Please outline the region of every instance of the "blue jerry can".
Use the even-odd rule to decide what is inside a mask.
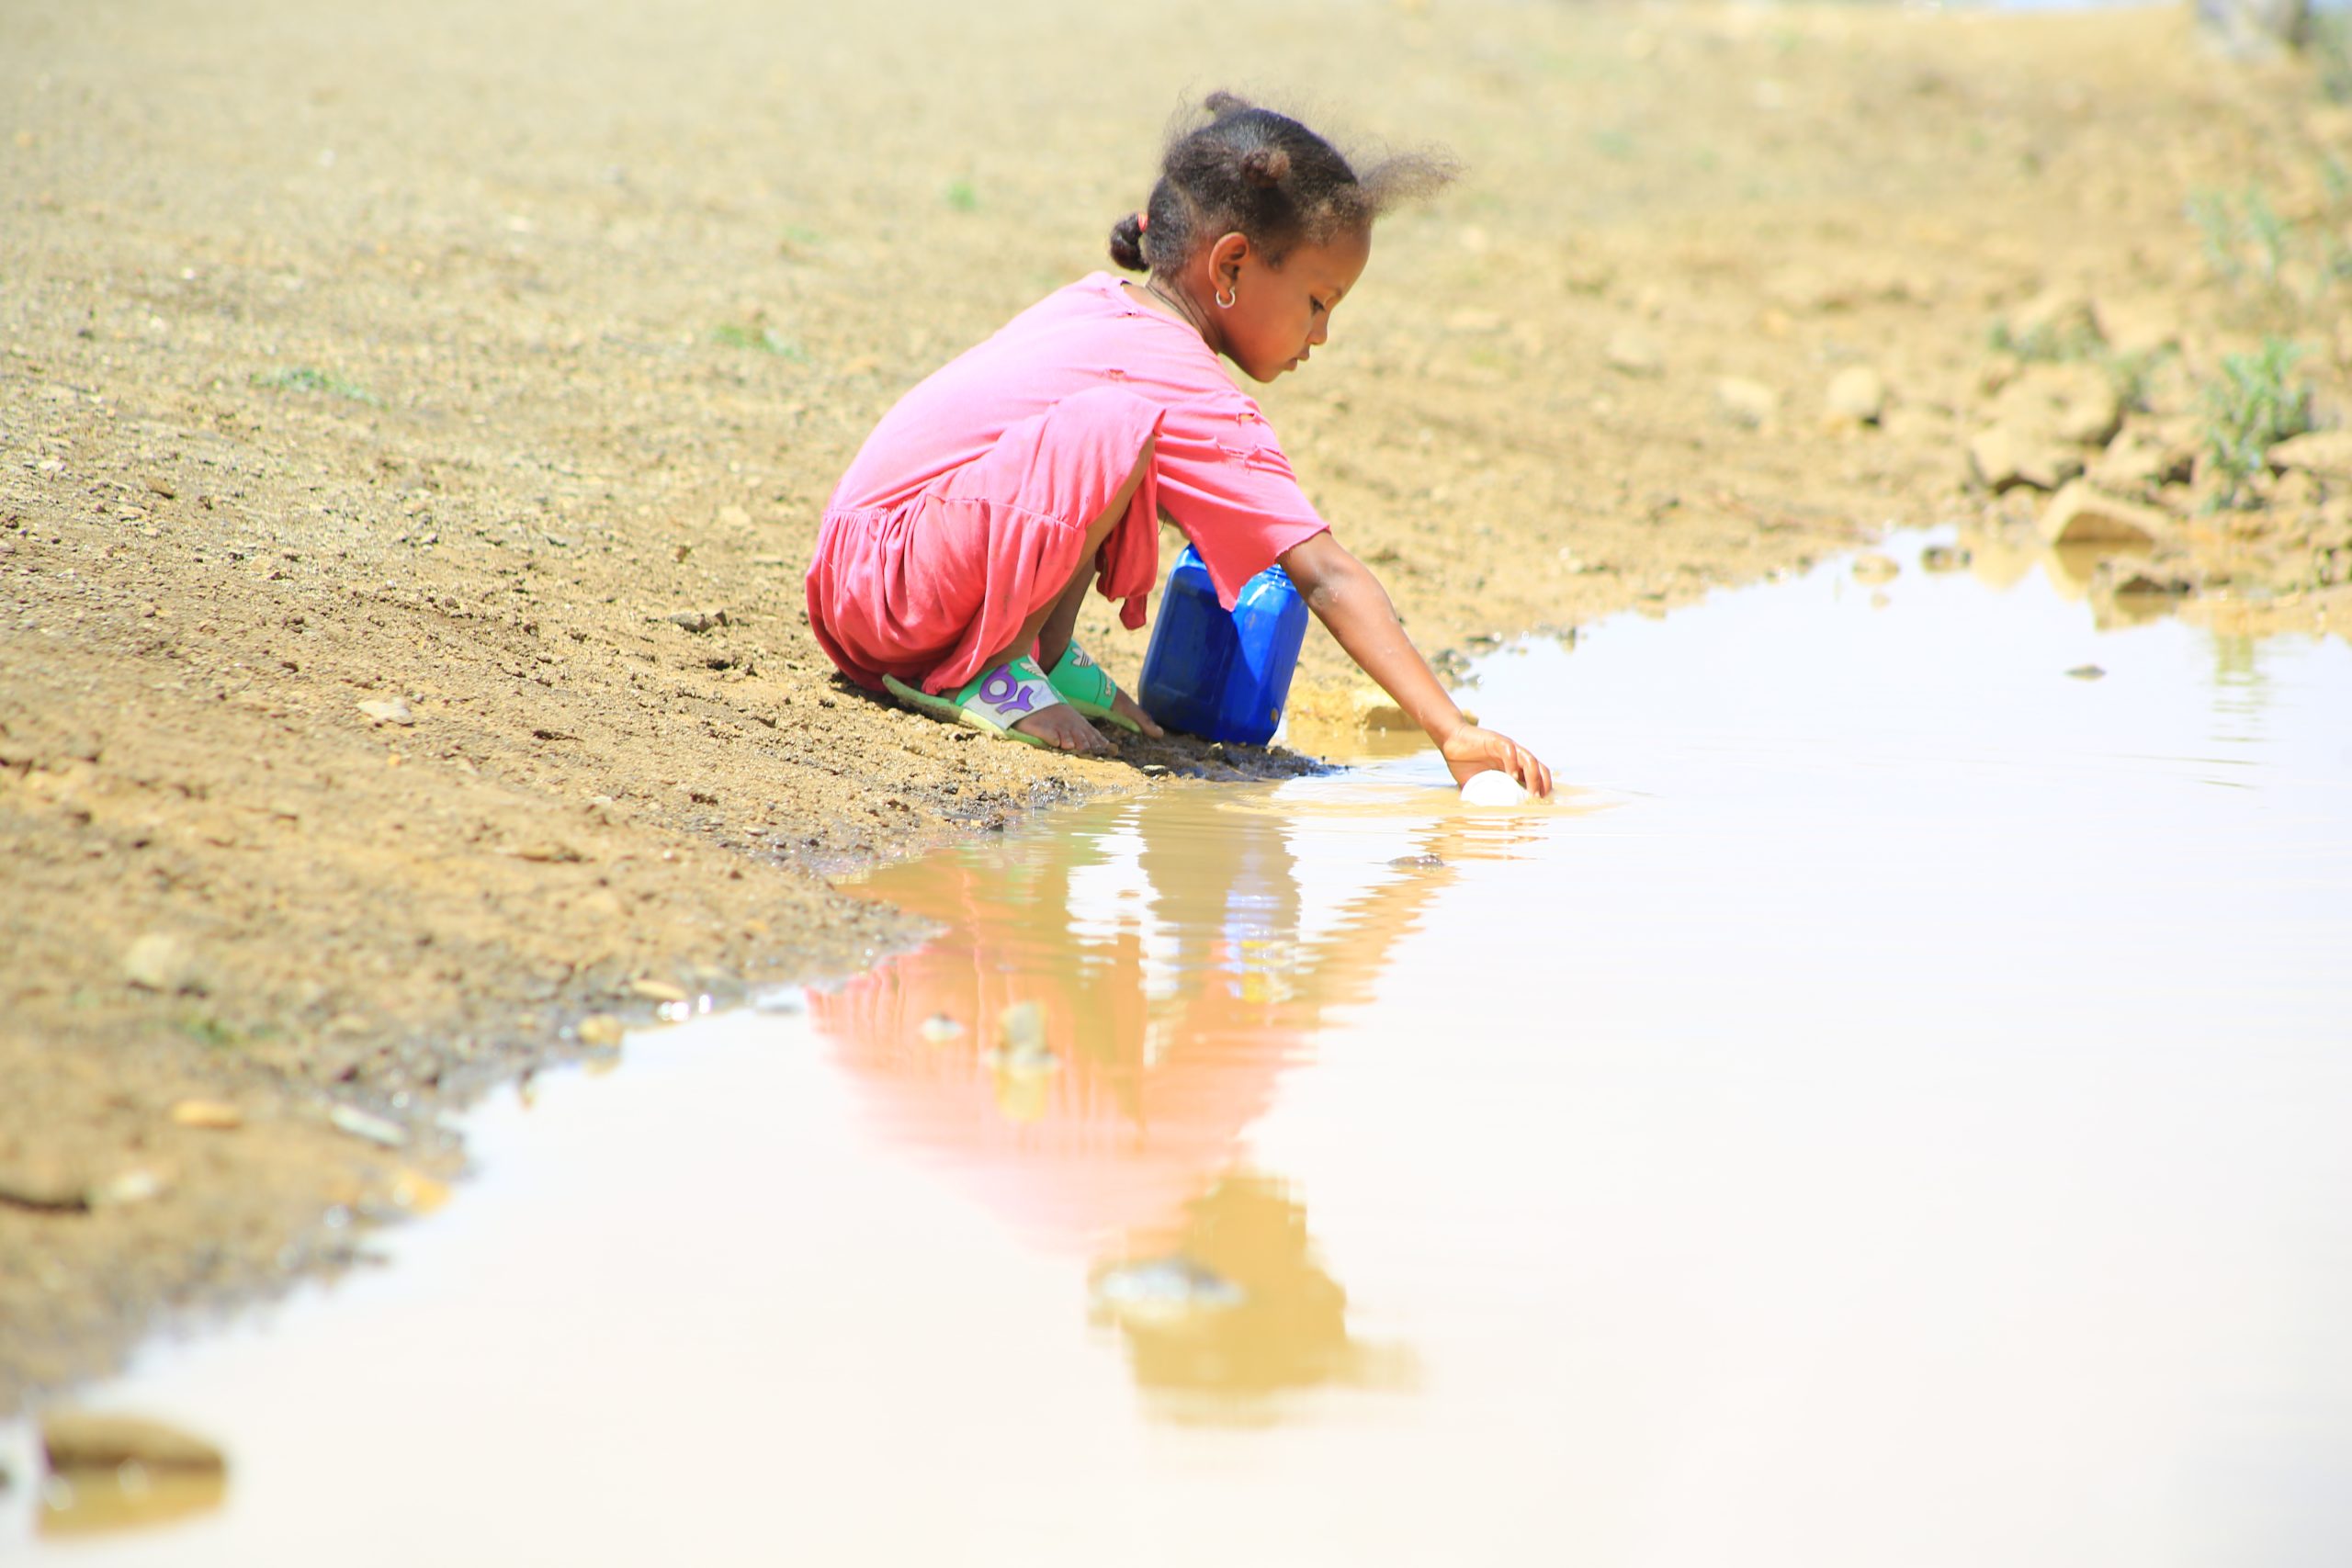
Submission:
[[[1206,567],[1189,544],[1179,556],[1164,592],[1139,681],[1138,703],[1163,726],[1214,740],[1261,745],[1274,735],[1280,721],[1308,620],[1307,606],[1280,565],[1271,566],[1245,584],[1230,615],[1220,606]]]

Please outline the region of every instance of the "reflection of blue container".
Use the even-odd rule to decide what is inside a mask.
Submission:
[[[1306,603],[1279,565],[1270,567],[1245,584],[1230,615],[1220,606],[1207,569],[1189,544],[1179,557],[1164,592],[1139,683],[1138,701],[1161,725],[1210,739],[1263,745],[1278,728],[1309,615]]]

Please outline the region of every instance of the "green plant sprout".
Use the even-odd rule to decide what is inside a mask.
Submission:
[[[2311,18],[2307,51],[2317,64],[2317,81],[2322,98],[2335,104],[2352,103],[2352,18],[2339,12],[2316,12]]]
[[[2205,444],[2214,469],[2225,484],[2209,503],[2213,510],[2235,507],[2247,483],[2265,468],[2270,446],[2312,429],[2312,391],[2309,385],[2291,381],[2292,367],[2306,351],[2301,346],[2270,336],[2257,353],[2224,355],[2221,378],[2205,388]]]
[[[2187,205],[2188,216],[2199,231],[2206,259],[2217,276],[2233,283],[2243,273],[2243,265],[2234,243],[2235,226],[2231,218],[2227,198],[2216,192],[2202,189],[2190,195]]]
[[[796,362],[806,361],[806,353],[797,344],[776,333],[772,328],[727,323],[713,329],[710,334],[711,341],[723,346],[767,353]]]
[[[311,367],[290,367],[279,370],[254,373],[250,381],[254,386],[281,391],[322,392],[372,406],[381,406],[380,400],[354,384]]]
[[[2287,258],[2289,229],[2259,186],[2249,186],[2242,197],[2242,234],[2259,247],[2265,263],[2266,281],[2276,284]]]

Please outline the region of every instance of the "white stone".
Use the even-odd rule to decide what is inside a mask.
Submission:
[[[1529,797],[1527,790],[1509,774],[1497,770],[1487,770],[1475,774],[1461,786],[1461,798],[1465,805],[1476,807],[1508,807],[1523,804]]]

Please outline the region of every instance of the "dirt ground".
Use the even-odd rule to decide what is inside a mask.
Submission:
[[[2246,630],[2352,626],[2352,463],[2321,434],[2233,479],[2203,440],[2229,355],[2290,338],[2313,424],[2340,426],[2352,356],[2352,123],[2312,67],[2224,68],[2196,50],[2177,10],[2018,17],[1854,7],[1622,8],[1491,0],[1260,5],[1228,27],[1153,7],[511,4],[19,0],[0,17],[0,1407],[105,1368],[166,1309],[205,1309],[358,1257],[368,1225],[435,1202],[464,1157],[439,1118],[475,1090],[694,998],[852,970],[919,928],[833,891],[827,876],[1087,795],[1308,767],[1296,751],[1222,755],[1178,739],[1083,762],[983,740],[876,703],[834,680],[801,618],[799,579],[831,480],[896,394],[1052,287],[1102,265],[1108,224],[1143,197],[1168,114],[1216,85],[1260,91],[1342,132],[1451,147],[1470,174],[1431,209],[1391,220],[1326,355],[1263,398],[1309,490],[1445,669],[1502,638],[1672,605],[1923,523],[2029,541],[2084,510],[2045,494],[2084,469],[2143,547],[2077,563],[2108,606],[2175,607]],[[1295,703],[1319,745],[1375,713],[1318,632]],[[1096,604],[1081,633],[1124,680],[1145,645]]]

